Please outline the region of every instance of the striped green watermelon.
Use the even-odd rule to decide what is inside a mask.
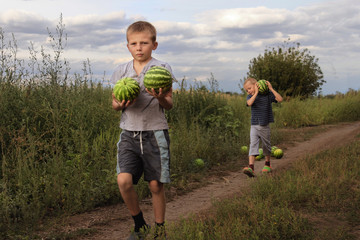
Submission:
[[[248,151],[248,146],[242,146],[240,150],[241,153],[244,154],[248,154],[249,150]]]
[[[278,159],[282,158],[284,153],[283,154],[283,150],[279,148],[274,151],[274,156]]]
[[[121,101],[125,100],[126,102],[128,101],[132,101],[138,96],[140,92],[140,88],[139,84],[135,79],[127,77],[118,80],[113,89],[113,92],[117,100]]]
[[[279,148],[275,146],[272,146],[271,149],[271,156],[274,157],[274,151]]]
[[[162,88],[162,91],[165,92],[169,90],[171,88],[173,79],[171,74],[170,71],[163,67],[159,66],[154,66],[149,69],[146,73],[144,77],[144,85],[150,92],[152,88],[153,88],[157,94],[159,92],[159,88]]]
[[[259,80],[258,83],[259,89],[259,93],[262,94],[267,94],[269,90],[269,89],[266,83],[266,80]]]

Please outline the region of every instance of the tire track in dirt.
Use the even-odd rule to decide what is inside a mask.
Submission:
[[[191,214],[196,214],[209,208],[214,200],[219,200],[240,192],[246,188],[253,179],[250,179],[241,172],[231,172],[228,176],[215,178],[208,185],[194,190],[184,195],[177,196],[171,201],[167,203],[166,210],[166,222],[172,222],[178,220]],[[78,229],[86,229],[90,228],[98,230],[94,233],[80,238],[85,240],[105,240],[126,239],[133,225],[133,222],[124,204],[116,204],[116,205],[98,208],[90,212],[80,214],[67,218],[61,231],[69,232]],[[284,157],[280,160],[272,159],[272,167],[275,171],[290,166],[292,162],[305,157],[309,153],[314,154],[321,151],[347,144],[354,140],[356,136],[360,134],[360,122],[352,122],[332,126],[326,131],[316,135],[307,141],[295,143],[294,145],[285,149]],[[146,221],[151,224],[154,222],[151,203],[148,199],[141,202],[141,208],[144,214]],[[259,175],[264,164],[262,161],[255,161],[255,173]]]

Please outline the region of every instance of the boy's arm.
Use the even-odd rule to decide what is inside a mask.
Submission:
[[[270,82],[268,81],[266,81],[266,82],[268,86],[270,91],[274,94],[275,98],[276,101],[278,102],[282,102],[283,100],[282,96],[276,91],[274,90]]]
[[[162,89],[160,87],[158,95],[153,88],[152,91],[150,91],[146,89],[146,91],[157,99],[159,103],[165,110],[169,110],[173,107],[172,92],[172,88],[169,89],[166,93],[162,93]]]
[[[254,102],[256,98],[256,97],[258,94],[257,93],[255,94],[248,100],[247,99],[247,104],[248,106],[252,106],[252,105]]]
[[[255,92],[251,98],[247,100],[247,104],[248,106],[252,106],[255,101],[256,98],[259,92],[258,89],[258,85],[257,82],[254,88]]]

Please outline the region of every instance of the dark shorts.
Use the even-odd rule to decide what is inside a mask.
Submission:
[[[144,172],[144,180],[149,181],[156,180],[162,183],[170,183],[170,143],[168,130],[142,131],[136,132],[123,130],[120,135],[120,139],[117,145],[117,174],[122,173],[130,173],[133,177],[133,183],[136,185]]]

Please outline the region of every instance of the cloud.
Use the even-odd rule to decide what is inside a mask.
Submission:
[[[262,53],[267,47],[278,46],[289,38],[293,41],[300,42],[302,47],[309,49],[313,55],[319,58],[326,78],[335,78],[340,79],[348,70],[352,76],[360,75],[357,64],[360,60],[359,54],[360,48],[360,3],[356,0],[329,1],[298,8],[292,10],[266,7],[221,9],[205,11],[197,14],[194,21],[173,22],[165,20],[153,22],[158,32],[159,48],[154,52],[154,56],[171,64],[176,75],[181,77],[186,75],[188,79],[204,79],[212,73],[219,81],[221,86],[224,90],[233,89],[246,74],[250,60]],[[145,15],[127,16],[125,10],[102,15],[92,14],[73,17],[64,17],[63,21],[68,38],[67,51],[66,57],[78,62],[88,57],[92,63],[93,71],[102,73],[106,71],[109,75],[117,63],[131,58],[126,48],[125,32],[128,25],[135,20],[147,20]],[[9,11],[0,15],[0,24],[6,32],[14,32],[17,39],[26,44],[30,41],[46,44],[47,34],[47,28],[55,32],[56,21],[47,19],[37,14],[21,11]],[[23,50],[28,48],[22,45]],[[336,68],[336,77],[333,73]]]
[[[199,15],[198,18],[200,22],[207,22],[207,24],[211,25],[213,29],[248,29],[255,28],[259,26],[270,26],[282,24],[288,18],[286,17],[292,13],[290,11],[283,9],[271,9],[264,7],[259,7],[255,8],[245,8],[229,9],[213,10],[205,12]]]
[[[29,12],[18,10],[12,10],[5,12],[0,15],[0,26],[6,26],[6,29],[12,33],[31,34],[42,34],[46,33],[47,27],[51,27],[54,25],[51,21],[44,18],[37,14]]]

